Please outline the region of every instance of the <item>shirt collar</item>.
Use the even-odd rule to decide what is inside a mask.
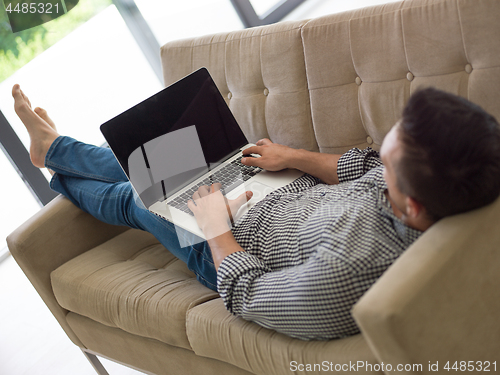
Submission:
[[[382,213],[382,215],[388,218],[392,221],[395,230],[398,236],[408,248],[423,232],[419,230],[412,228],[408,226],[400,219],[394,214],[392,207],[384,192],[387,190],[387,185],[383,177],[383,174],[381,174],[377,177],[375,182],[378,188],[378,206]]]

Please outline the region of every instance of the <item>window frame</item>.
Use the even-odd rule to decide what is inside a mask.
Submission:
[[[307,0],[283,0],[272,7],[261,16],[257,14],[250,0],[230,0],[233,5],[245,28],[253,27],[271,24],[279,21],[300,5]]]

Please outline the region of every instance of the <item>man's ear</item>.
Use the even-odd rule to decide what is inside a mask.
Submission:
[[[405,199],[406,207],[406,215],[407,217],[415,219],[416,218],[420,215],[425,214],[425,207],[419,202],[413,198],[409,196],[408,195]]]

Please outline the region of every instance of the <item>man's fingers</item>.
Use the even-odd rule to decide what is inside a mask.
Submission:
[[[241,159],[241,163],[247,166],[259,166],[258,163],[260,162],[257,160],[261,158],[246,157],[246,158]]]
[[[196,206],[196,205],[193,200],[188,200],[187,205],[190,210],[194,213],[194,209]]]
[[[259,146],[272,144],[273,142],[267,138],[263,138],[265,139],[262,139],[258,141],[257,141],[256,145]]]
[[[200,186],[197,191],[193,194],[193,198],[194,196],[194,194],[198,193],[200,197],[204,197],[211,193],[213,191],[208,186],[204,185],[202,186]]]
[[[257,154],[261,155],[262,147],[263,146],[252,146],[248,148],[247,148],[242,151],[243,155]]]
[[[250,191],[245,191],[247,192],[243,193],[235,199],[228,202],[232,215],[234,216],[241,206],[247,202],[249,200],[250,200],[253,195],[254,194]]]
[[[253,194],[251,191],[247,191],[243,193],[235,199],[233,201],[237,203],[240,206],[245,203],[250,199]]]
[[[222,186],[221,183],[213,183],[211,186],[210,190],[211,194],[213,192],[220,191]]]
[[[273,144],[274,143],[267,138],[265,138],[258,141],[257,140],[256,146],[252,146],[247,148],[242,151],[243,155],[255,154],[262,155],[263,150],[264,152],[264,147],[262,146],[268,146]]]
[[[243,155],[247,155],[254,154],[262,155],[262,146],[252,146],[242,151]],[[259,166],[258,163],[260,158],[256,157],[250,157],[243,157],[241,160],[242,164],[250,166]]]
[[[192,199],[195,200],[200,199],[200,195],[198,191],[194,191],[196,192],[192,195]]]
[[[244,194],[245,194],[244,197],[245,197],[245,201],[249,201],[252,197],[253,196],[253,192],[251,191],[246,191]],[[243,197],[243,193],[242,195]],[[244,201],[243,203],[245,203]]]

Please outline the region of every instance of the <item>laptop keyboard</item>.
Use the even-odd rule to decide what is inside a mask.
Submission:
[[[214,183],[221,183],[221,189],[225,195],[263,170],[259,167],[247,166],[241,163],[241,157],[239,157],[218,171],[210,175],[202,181],[189,189],[169,203],[169,205],[185,212],[193,216],[194,216],[192,212],[187,205],[188,200],[192,199],[192,195],[197,191],[199,187],[205,185],[209,186]]]

